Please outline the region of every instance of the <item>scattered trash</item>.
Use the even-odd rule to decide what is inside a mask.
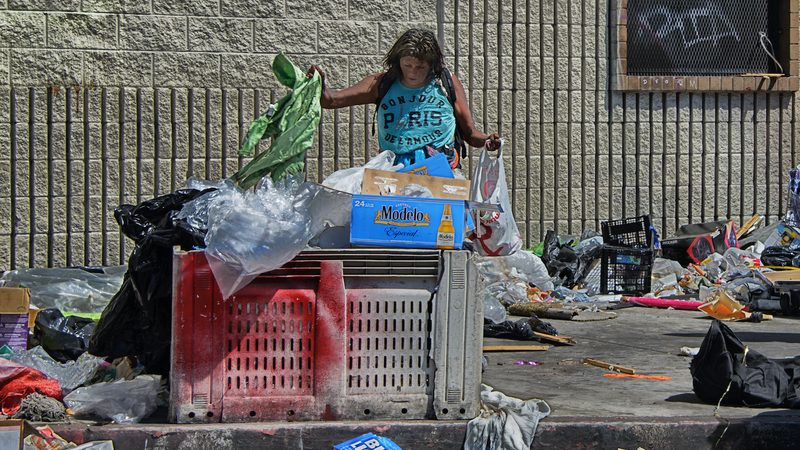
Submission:
[[[137,423],[151,414],[156,410],[158,403],[158,395],[161,383],[161,377],[157,375],[141,375],[129,381],[121,380],[107,383],[103,382],[76,389],[64,398],[64,402],[74,413],[78,417],[98,417],[102,419],[109,419],[117,423]]]
[[[744,306],[734,300],[724,291],[718,291],[712,300],[697,307],[702,311],[718,320],[732,320],[741,321],[760,322],[763,320],[772,320],[773,316],[768,314],[763,314],[759,312],[754,313],[744,310]]]
[[[57,380],[48,378],[40,371],[0,358],[0,414],[11,415],[19,410],[22,400],[27,396],[33,393],[39,393],[60,400],[62,396],[62,391]]]
[[[334,450],[363,450],[370,449],[403,450],[398,445],[389,439],[372,433],[368,433],[334,446]]]
[[[616,373],[608,373],[603,375],[604,378],[624,378],[643,379],[661,381],[666,381],[673,380],[671,376],[645,375],[638,374]]]
[[[506,321],[496,324],[487,319],[484,319],[484,337],[490,337],[521,340],[532,340],[536,339],[534,327],[541,332],[552,335],[556,335],[557,331],[549,323],[538,321],[534,321],[532,325],[529,319],[520,319],[515,322],[510,321]]]
[[[700,348],[698,347],[687,347],[685,346],[680,348],[679,355],[682,356],[694,356],[698,354]]]
[[[551,411],[546,402],[542,400],[534,399],[524,401],[493,390],[491,386],[481,385],[481,411],[479,415],[468,423],[464,450],[484,450],[488,448],[495,450],[526,450],[530,449],[540,420],[548,416]]]
[[[648,297],[626,296],[625,295],[624,300],[630,303],[640,306],[660,308],[668,308],[680,310],[686,310],[695,311],[705,302],[693,300],[668,299]]]
[[[584,358],[582,363],[586,364],[618,372],[626,374],[634,374],[636,373],[635,369],[630,368],[619,365],[613,364],[598,360],[590,358]]]
[[[104,358],[91,355],[87,352],[80,355],[77,360],[61,363],[53,359],[40,345],[24,352],[19,352],[3,356],[9,360],[39,370],[47,376],[58,381],[63,391],[71,391],[89,381],[104,364]]]
[[[513,363],[516,365],[527,365],[536,366],[543,365],[544,363],[540,361],[517,361]]]
[[[713,404],[739,405],[751,407],[783,407],[796,409],[800,407],[800,357],[780,359],[770,359],[744,345],[726,325],[718,320],[714,320],[701,345],[699,353],[693,359],[690,366],[695,394],[704,401]]]
[[[352,194],[360,194],[362,191],[362,187],[365,169],[373,169],[391,171],[395,171],[403,165],[394,165],[395,155],[392,151],[383,151],[366,163],[365,166],[342,169],[333,173],[322,182],[323,186],[347,193]]]

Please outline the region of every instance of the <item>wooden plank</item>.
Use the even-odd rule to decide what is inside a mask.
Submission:
[[[583,363],[595,366],[622,373],[629,374],[634,374],[636,373],[635,369],[630,368],[590,358],[584,358]]]
[[[552,346],[546,345],[483,345],[483,352],[495,352],[518,351],[544,351],[548,350]]]
[[[737,232],[736,236],[738,241],[743,236],[762,219],[761,215],[756,214],[746,221]]]
[[[539,332],[534,331],[534,335],[544,340],[566,345],[574,345],[576,344],[575,340],[571,337],[567,336],[557,336]]]

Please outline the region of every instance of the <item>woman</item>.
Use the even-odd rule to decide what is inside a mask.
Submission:
[[[444,66],[444,59],[436,38],[430,30],[412,29],[404,33],[395,43],[384,58],[385,71],[369,75],[352,86],[339,90],[333,90],[326,87],[324,71],[313,65],[308,72],[310,77],[316,70],[322,76],[323,86],[321,107],[331,109],[373,103],[377,104],[377,118],[379,145],[382,150],[390,150],[398,156],[396,161],[408,165],[441,152],[446,154],[454,169],[460,165],[456,139],[457,128],[465,142],[474,147],[486,147],[492,150],[499,148],[501,138],[496,134],[487,135],[477,129],[474,123],[463,86],[455,76],[451,76],[455,100],[451,102],[443,82],[449,74]]]

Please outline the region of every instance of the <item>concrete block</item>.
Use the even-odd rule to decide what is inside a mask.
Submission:
[[[148,53],[122,52],[104,52],[86,52],[85,57],[85,82],[94,87],[111,86],[153,86],[153,56]]]
[[[365,22],[341,22],[321,21],[319,24],[319,52],[325,54],[358,54],[367,55],[377,53],[378,49],[378,28],[375,23]]]
[[[338,89],[345,88],[349,79],[348,72],[349,63],[347,56],[329,55],[298,55],[294,58],[294,62],[300,67],[308,67],[313,64],[320,66],[326,73],[326,82],[331,88]]]
[[[280,0],[220,0],[220,7],[221,15],[226,16],[256,18],[267,18],[290,17],[285,14],[285,9],[284,2]]]
[[[410,21],[427,21],[436,16],[436,0],[408,0],[409,18]],[[463,22],[468,20],[468,16],[460,16],[459,21]]]
[[[56,13],[49,14],[47,28],[49,46],[60,48],[112,49],[117,47],[117,19],[116,15],[94,14],[69,14]]]
[[[0,41],[3,47],[44,47],[46,34],[45,25],[45,13],[31,13],[12,11],[2,11],[0,14]]]
[[[205,54],[161,53],[155,55],[154,72],[154,87],[176,87],[180,86],[195,87],[218,87],[220,83],[220,59],[219,55]]]
[[[41,11],[78,11],[81,6],[81,0],[6,0],[7,9],[12,10]]]
[[[120,13],[131,14],[150,14],[150,0],[83,0],[81,10],[84,12]]]
[[[239,19],[199,18],[190,18],[188,27],[189,39],[189,48],[195,51],[206,51],[243,53],[253,50],[253,28],[254,24],[252,20]]]
[[[185,18],[179,17],[139,16],[126,15],[120,18],[120,48],[135,50],[173,51],[187,50],[187,22]]]
[[[348,0],[285,0],[286,17],[301,19],[334,20],[347,20]]]
[[[383,71],[382,62],[382,57],[378,56],[348,56],[349,64],[349,84],[352,85],[369,75],[374,73]]]
[[[0,50],[0,100],[2,100],[4,91],[7,95],[8,91],[1,86],[7,86],[10,82],[9,64],[10,58],[10,49],[8,50]],[[9,113],[6,111],[4,112],[0,112],[0,122],[6,121],[2,119]],[[5,110],[8,102],[0,103],[0,110]]]
[[[152,8],[153,14],[160,15],[191,16],[214,16],[218,14],[219,10],[220,0],[201,0],[187,1],[183,0],[179,1],[171,0],[152,0]]]
[[[21,50],[11,49],[11,84],[32,86],[55,85],[61,85],[68,86],[82,83],[82,61],[83,57],[80,52],[67,50]]]
[[[381,2],[375,2],[371,0],[350,0],[348,5],[349,19],[354,20],[372,21],[381,20],[385,20],[401,22],[409,19],[409,0],[388,0]],[[435,18],[435,9],[433,16]]]
[[[303,53],[317,53],[317,27],[315,22],[304,20],[290,20],[268,19],[255,21],[255,37],[254,48],[256,52],[273,53],[283,50],[292,54]]]

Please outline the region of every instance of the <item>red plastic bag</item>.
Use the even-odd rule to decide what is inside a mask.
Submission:
[[[58,381],[47,377],[40,371],[0,358],[0,412],[5,415],[11,415],[18,411],[22,400],[28,395],[36,392],[62,401],[62,391]]]

